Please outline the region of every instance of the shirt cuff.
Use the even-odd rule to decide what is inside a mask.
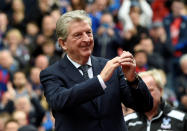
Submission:
[[[106,84],[105,83],[99,74],[98,76],[97,74],[97,77],[104,91],[105,87],[106,89]]]

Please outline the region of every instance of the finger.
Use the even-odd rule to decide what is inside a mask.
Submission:
[[[126,51],[123,51],[123,52],[120,57],[123,58],[133,58],[133,56],[130,52]]]
[[[136,65],[136,63],[135,59],[131,59],[128,58],[124,59],[123,59],[120,64],[123,65]]]
[[[128,62],[133,63],[134,60],[131,58],[122,58],[120,62],[121,63]]]
[[[118,56],[114,58],[111,60],[111,63],[115,64],[116,63],[120,63],[121,61],[121,57]]]
[[[125,62],[120,64],[122,65],[120,66],[135,66],[137,64],[129,62]]]

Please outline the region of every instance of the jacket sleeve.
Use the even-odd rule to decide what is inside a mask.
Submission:
[[[55,110],[59,110],[73,108],[80,104],[82,104],[89,101],[98,96],[102,95],[104,92],[99,81],[97,77],[95,77],[86,81],[84,81],[74,85],[75,86],[69,87],[67,88],[65,83],[63,79],[58,77],[46,70],[45,70],[40,73],[40,79],[44,89],[44,94],[51,108]]]
[[[122,101],[126,107],[132,108],[134,110],[138,112],[146,112],[152,109],[153,105],[153,99],[146,85],[140,77],[139,78],[138,87],[135,89],[134,87],[130,87],[125,80],[123,76],[122,70],[121,72],[121,76],[120,74],[121,80],[121,97]]]

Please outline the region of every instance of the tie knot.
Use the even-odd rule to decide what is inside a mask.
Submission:
[[[82,65],[78,68],[83,71],[83,70],[86,71],[87,71],[89,66],[86,64],[87,65]]]
[[[84,79],[89,79],[88,72],[87,73],[89,66],[90,65],[85,64],[87,65],[82,65],[78,68],[83,72],[83,75]]]
[[[85,65],[78,66],[80,67],[78,68],[82,70],[83,68],[83,70],[88,69],[88,65],[87,64]]]

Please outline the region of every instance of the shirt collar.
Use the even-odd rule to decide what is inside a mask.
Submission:
[[[69,59],[71,63],[77,68],[79,68],[81,65],[74,61],[67,55],[68,61]],[[90,66],[92,66],[91,61],[91,59],[90,56],[86,64]]]

